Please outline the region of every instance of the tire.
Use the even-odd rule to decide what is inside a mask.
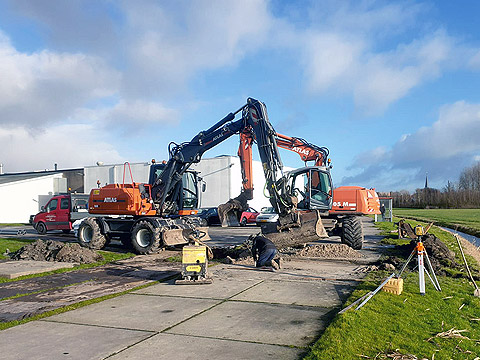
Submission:
[[[78,230],[78,234],[77,238],[78,242],[81,246],[96,250],[101,249],[105,247],[108,241],[107,237],[102,233],[99,225],[95,218],[86,218],[81,224]]]
[[[38,223],[37,223],[36,227],[37,233],[41,235],[45,235],[47,231],[46,223],[40,222]]]
[[[161,228],[155,226],[151,223],[149,221],[141,220],[133,227],[131,237],[131,245],[136,253],[141,254],[150,254],[158,252],[162,244]]]
[[[247,224],[247,218],[245,217],[241,219],[240,225],[242,226],[246,226]]]
[[[342,225],[341,242],[349,246],[355,250],[360,250],[362,247],[364,238],[363,233],[362,224],[359,218],[354,216],[348,216],[343,219]]]

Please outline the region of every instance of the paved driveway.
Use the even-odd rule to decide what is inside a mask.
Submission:
[[[61,314],[11,328],[0,332],[0,345],[3,359],[197,359],[299,359],[310,344],[317,339],[347,297],[365,274],[362,270],[366,263],[376,260],[379,255],[378,237],[369,220],[365,225],[366,240],[363,259],[358,262],[323,260],[302,260],[286,261],[283,270],[274,273],[256,270],[247,266],[233,265],[217,265],[211,268],[215,283],[208,285],[174,285],[172,281],[158,284],[118,297]]]

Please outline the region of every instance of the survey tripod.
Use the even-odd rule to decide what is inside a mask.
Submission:
[[[434,287],[437,291],[441,291],[441,287],[435,274],[429,258],[424,246],[420,238],[428,232],[421,226],[419,225],[415,227],[415,234],[417,237],[417,243],[415,247],[406,261],[399,273],[397,277],[400,278],[403,272],[415,254],[417,254],[417,258],[419,278],[419,287],[421,295],[425,295],[425,272],[432,283]],[[425,263],[427,264],[428,270],[425,267]]]

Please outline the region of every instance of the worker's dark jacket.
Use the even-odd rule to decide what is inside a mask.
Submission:
[[[271,241],[265,237],[258,235],[253,240],[252,249],[252,253],[253,257],[257,262],[257,267],[264,266],[273,259],[277,251],[275,244]],[[258,259],[257,257],[258,254]]]

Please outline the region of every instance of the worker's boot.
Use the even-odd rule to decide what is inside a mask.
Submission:
[[[271,265],[275,270],[279,270],[281,267],[280,258],[276,258],[278,259],[273,259],[271,263]]]

